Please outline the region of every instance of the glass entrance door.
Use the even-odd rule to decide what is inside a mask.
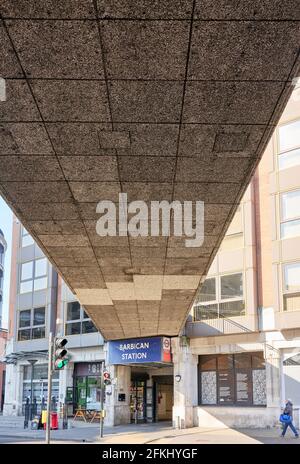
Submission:
[[[100,397],[101,393],[100,388],[100,382],[99,377],[87,376],[77,376],[75,382],[75,393],[76,409],[100,410]]]
[[[87,409],[92,410],[100,410],[100,398],[101,396],[100,381],[98,378],[92,377],[87,377],[87,401],[86,405]]]
[[[142,422],[146,422],[146,381],[141,381],[135,380],[131,382],[130,399],[130,404],[131,422],[138,423]]]
[[[76,394],[76,408],[82,409],[86,409],[86,399],[87,395],[86,388],[86,377],[77,377],[76,380],[75,388]]]

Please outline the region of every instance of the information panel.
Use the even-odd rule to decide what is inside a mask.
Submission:
[[[249,374],[246,370],[246,372],[237,372],[236,375],[236,398],[237,402],[242,403],[247,403],[251,400],[250,396],[251,392],[251,379],[249,378]]]
[[[234,403],[234,397],[233,372],[231,371],[225,371],[221,372],[218,372],[218,391],[219,403],[222,404],[226,404],[226,403],[230,404]]]

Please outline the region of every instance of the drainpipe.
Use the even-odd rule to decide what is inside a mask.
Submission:
[[[259,181],[258,176],[256,171],[251,182],[251,188],[253,196],[253,203],[252,214],[254,229],[254,235],[253,239],[255,246],[255,252],[253,253],[255,258],[255,292],[257,321],[258,327],[258,332],[262,332],[262,306],[259,306],[260,300],[260,296],[259,291],[260,287],[259,274],[259,266],[261,262],[261,259],[258,247],[260,248],[260,239],[258,231],[259,229],[259,223],[256,212],[259,213],[260,208],[259,201]]]

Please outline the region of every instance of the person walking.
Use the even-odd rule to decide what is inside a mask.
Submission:
[[[286,401],[285,408],[283,412],[283,415],[286,415],[290,417],[290,420],[285,422],[283,422],[283,428],[282,432],[281,437],[284,437],[288,427],[290,427],[295,436],[295,438],[299,438],[299,435],[293,423],[293,404],[291,400],[289,399],[287,400]]]

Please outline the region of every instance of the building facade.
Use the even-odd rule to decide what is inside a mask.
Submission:
[[[2,315],[3,295],[4,275],[5,253],[7,249],[7,244],[3,233],[0,228],[0,413],[3,409],[5,390],[5,364],[2,360],[5,352],[5,348],[7,336],[7,330],[2,327]]]
[[[0,328],[0,412],[4,411],[3,410],[5,397],[5,384],[6,366],[3,360],[5,354],[6,346],[7,334],[7,330],[3,328]]]
[[[6,382],[6,394],[3,414],[8,415],[20,415],[24,413],[24,406],[27,398],[31,398],[31,379],[33,379],[33,400],[37,402],[37,411],[46,403],[48,388],[47,382],[48,356],[48,342],[51,313],[56,315],[55,335],[60,336],[67,335],[70,361],[66,368],[60,371],[55,371],[53,378],[52,393],[52,398],[58,406],[67,399],[69,414],[73,414],[75,409],[81,407],[100,407],[99,390],[99,381],[100,363],[104,360],[103,339],[76,299],[64,283],[32,238],[18,220],[14,217],[13,228],[12,253],[12,266],[10,292],[9,325],[8,340],[5,356],[7,369]],[[30,362],[32,359],[37,360],[32,369]]]
[[[172,419],[173,393],[173,369],[169,357],[167,362],[121,366],[109,366],[107,358],[107,349],[101,336],[84,310],[37,245],[18,220],[13,218],[12,265],[10,291],[9,330],[5,358],[7,368],[5,404],[3,414],[8,415],[23,415],[26,399],[31,400],[31,382],[33,378],[33,401],[37,402],[37,412],[46,404],[48,388],[47,381],[48,344],[51,312],[56,314],[55,332],[56,336],[65,336],[68,340],[68,352],[71,360],[65,368],[54,373],[52,388],[52,397],[58,406],[66,401],[68,405],[68,415],[73,416],[78,409],[89,410],[99,410],[101,397],[100,380],[102,369],[102,363],[106,363],[116,381],[111,387],[111,393],[106,388],[105,407],[107,412],[106,423],[113,425],[130,422],[142,422]],[[33,368],[30,363],[31,359],[36,361]]]
[[[230,225],[194,303],[192,311],[181,336],[172,338],[172,366],[164,368],[170,376],[173,426],[181,428],[196,426],[214,427],[272,427],[279,424],[278,419],[286,398],[291,398],[295,408],[295,423],[299,427],[300,391],[300,121],[299,88],[292,96],[266,149],[263,157]],[[162,368],[157,366],[155,370],[146,363],[135,365],[110,365],[111,374],[116,380],[106,404],[109,423],[130,422],[130,393],[136,370],[139,378],[141,408],[145,420],[159,420],[151,408],[156,403],[156,411],[162,395],[156,396],[155,377]],[[142,385],[143,373],[147,380]],[[125,347],[131,340],[124,340]],[[161,376],[165,385],[167,379]],[[168,402],[166,395],[163,402]]]
[[[184,426],[209,424],[213,427],[222,424],[238,427],[264,427],[278,425],[278,418],[285,399],[290,398],[294,402],[296,423],[299,427],[300,389],[300,118],[299,89],[296,88],[267,147],[260,163],[211,266],[202,288],[196,299],[192,313],[186,325],[185,334],[188,338],[188,345],[180,347],[178,341],[174,340],[175,346],[173,350],[174,372],[182,373],[183,382],[178,383],[178,400],[174,403],[173,422],[180,420]]]
[[[3,294],[4,274],[5,254],[7,248],[7,244],[3,233],[1,229],[0,230],[0,328],[2,328],[2,314]]]

